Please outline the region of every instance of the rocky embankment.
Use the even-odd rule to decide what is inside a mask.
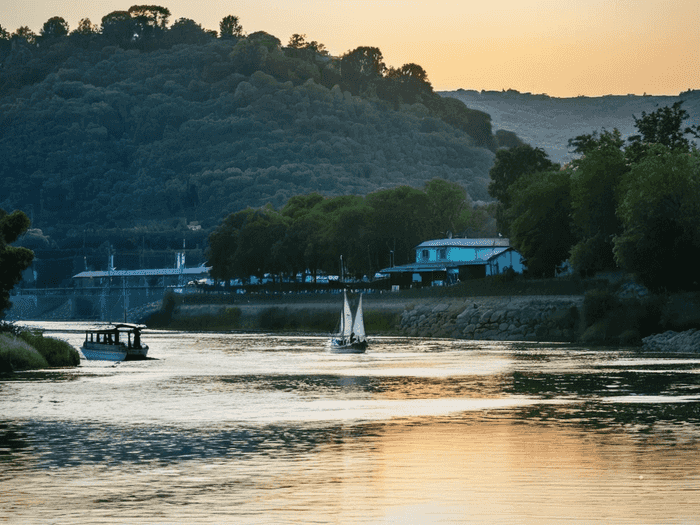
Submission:
[[[696,352],[700,352],[700,330],[692,329],[687,331],[679,332],[669,330],[663,333],[652,335],[642,339],[644,350],[662,352],[687,353]]]
[[[571,342],[576,340],[576,327],[579,317],[579,310],[583,303],[583,296],[530,296],[526,297],[497,297],[437,300],[423,302],[408,306],[401,316],[400,331],[407,336],[433,337],[444,337],[485,340]]]

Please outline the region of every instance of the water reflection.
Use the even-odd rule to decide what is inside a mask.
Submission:
[[[324,351],[327,338],[239,334],[180,334],[151,332],[148,339],[156,361],[108,365],[87,361],[77,370],[29,374],[0,382],[0,404],[4,421],[0,423],[0,521],[70,523],[466,523],[694,523],[700,503],[700,410],[699,360],[636,355],[633,350],[596,350],[562,345],[479,343],[444,340],[379,339],[364,356],[337,356]],[[79,332],[66,332],[65,337],[82,337]]]

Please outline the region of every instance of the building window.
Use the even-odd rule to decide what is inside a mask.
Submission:
[[[429,258],[429,250],[425,249],[423,250],[422,251],[422,259],[424,260],[428,260]]]
[[[440,248],[438,251],[438,258],[439,260],[443,260],[447,258],[447,249],[445,248]]]

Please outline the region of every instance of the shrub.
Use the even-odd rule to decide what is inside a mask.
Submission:
[[[45,337],[40,332],[30,331],[22,331],[19,337],[41,354],[48,364],[47,366],[55,367],[72,366],[77,366],[80,362],[80,356],[77,350],[71,345],[65,341],[50,337]]]
[[[619,306],[619,301],[617,297],[607,290],[596,289],[588,292],[584,295],[583,312],[583,317],[584,327],[589,327],[598,321],[605,318],[607,314]]]
[[[262,330],[280,330],[287,326],[288,320],[287,310],[276,307],[264,309],[260,314],[259,319],[259,325]]]
[[[0,373],[11,373],[11,371],[47,368],[49,365],[44,357],[36,350],[26,342],[13,335],[5,333],[0,333]]]

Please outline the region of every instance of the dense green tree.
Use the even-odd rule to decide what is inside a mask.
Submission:
[[[450,125],[467,133],[473,139],[476,146],[483,147],[495,151],[497,148],[495,140],[493,136],[490,115],[484,112],[468,108],[462,101],[453,98],[436,96],[425,103],[436,116]]]
[[[642,148],[644,144],[661,144],[671,149],[676,149],[686,151],[690,150],[690,142],[685,135],[690,134],[700,139],[700,127],[696,125],[683,127],[683,123],[689,116],[686,110],[682,108],[683,101],[677,101],[670,107],[666,106],[647,114],[643,111],[641,118],[634,117],[635,126],[640,134],[630,137],[629,141],[636,151]]]
[[[426,183],[424,190],[428,199],[429,211],[431,222],[430,226],[431,230],[429,236],[434,237],[447,236],[448,232],[456,233],[461,230],[463,225],[460,222],[460,218],[465,209],[470,207],[466,190],[457,183],[436,178]]]
[[[354,93],[358,94],[367,90],[370,84],[381,79],[386,69],[382,53],[377,47],[361,46],[343,55],[340,60],[341,70],[341,77],[344,85]]]
[[[184,18],[180,18],[168,29],[167,41],[172,44],[202,44],[208,42],[213,37],[209,33],[193,20]]]
[[[505,236],[509,235],[511,216],[509,209],[511,205],[511,188],[521,177],[535,173],[554,170],[559,166],[552,162],[545,151],[526,144],[510,149],[501,149],[496,152],[494,163],[489,172],[491,181],[488,187],[488,191],[491,196],[499,201],[497,212],[497,219],[499,231]]]
[[[369,239],[375,259],[373,263],[379,268],[389,266],[389,253],[393,251],[395,264],[405,264],[415,259],[414,249],[416,245],[428,238],[430,219],[429,199],[425,192],[406,186],[400,186],[392,189],[382,190],[366,195],[367,203],[372,210],[369,222],[370,235]]]
[[[524,174],[510,187],[512,207],[511,242],[524,257],[528,272],[535,276],[554,277],[557,268],[569,257],[569,251],[575,240],[570,221],[571,207],[571,170],[559,170]]]
[[[621,225],[616,213],[618,202],[618,187],[629,168],[622,147],[624,143],[619,131],[616,129],[591,136],[586,142],[585,153],[582,157],[572,162],[573,169],[571,185],[572,217],[575,230],[580,240],[572,249],[571,260],[572,265],[579,273],[590,274],[600,271],[613,269],[617,266],[613,255],[612,246],[613,236],[620,233]]]
[[[25,40],[28,44],[32,45],[36,44],[37,40],[37,35],[27,26],[21,26],[14,32],[13,37]]]
[[[617,211],[625,230],[614,238],[614,251],[617,262],[626,270],[637,274],[643,284],[654,291],[699,289],[700,279],[694,263],[700,255],[700,154],[696,149],[690,153],[678,149],[672,150],[665,145],[655,144],[647,148],[647,155],[632,167],[625,177],[620,191],[622,198]]]
[[[162,30],[166,30],[171,13],[169,9],[161,6],[153,5],[134,5],[129,8],[128,12],[131,17],[135,19],[143,20],[148,26]]]
[[[75,34],[89,36],[96,35],[99,31],[99,27],[93,24],[89,18],[84,18],[79,21],[77,28],[72,31],[71,34]]]
[[[414,63],[409,63],[397,68],[390,67],[386,70],[384,86],[386,86],[390,89],[389,97],[396,95],[401,102],[411,104],[418,102],[427,102],[434,94],[426,72],[421,66]],[[388,98],[386,95],[381,98]],[[378,94],[382,95],[381,90]]]
[[[0,25],[0,40],[8,40],[10,39],[10,35],[8,31]]]
[[[69,24],[61,17],[56,16],[51,18],[44,23],[40,32],[42,39],[48,40],[67,36],[69,33]]]
[[[515,132],[504,130],[497,130],[494,135],[498,146],[498,148],[513,148],[525,145],[525,143],[519,138]]]
[[[210,273],[212,277],[217,280],[227,280],[235,278],[239,275],[236,267],[234,257],[239,244],[239,232],[242,227],[250,215],[255,211],[249,208],[228,215],[222,222],[210,235],[208,241],[208,250],[207,255],[208,261],[212,268]]]
[[[220,39],[238,39],[243,38],[244,32],[238,16],[228,15],[220,21],[219,30]]]
[[[101,18],[101,33],[106,38],[109,43],[122,46],[130,45],[134,41],[134,37],[138,30],[135,26],[135,22],[128,11],[113,11]]]
[[[33,252],[27,248],[10,246],[30,227],[30,220],[22,211],[15,211],[9,214],[0,208],[0,318],[4,318],[4,311],[11,306],[9,295],[14,286],[20,282],[23,271],[30,266],[34,256]]]

